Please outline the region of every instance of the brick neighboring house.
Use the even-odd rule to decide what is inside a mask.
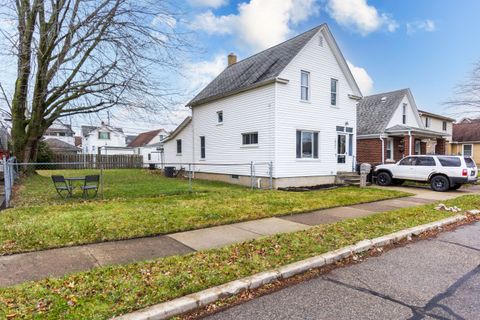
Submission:
[[[406,156],[416,154],[427,154],[427,141],[435,140],[435,154],[446,154],[446,138],[448,134],[444,132],[427,129],[422,121],[411,91],[407,88],[395,91],[368,96],[363,98],[357,106],[357,163],[369,163],[374,165],[382,163],[395,162]]]
[[[451,153],[456,155],[471,156],[477,164],[480,164],[480,119],[474,119],[466,118],[461,121],[453,125],[453,134],[451,146]]]

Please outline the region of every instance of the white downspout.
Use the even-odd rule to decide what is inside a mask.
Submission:
[[[382,144],[382,153],[381,151],[382,157],[381,155],[382,159],[380,160],[382,160],[382,164],[386,163],[385,162],[385,153],[384,155],[385,151],[385,143],[384,138],[381,134],[379,138],[381,140]]]
[[[410,130],[408,131],[409,139],[409,152],[408,156],[412,155],[412,135]]]

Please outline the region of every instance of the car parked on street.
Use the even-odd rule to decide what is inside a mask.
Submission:
[[[379,186],[400,185],[406,180],[418,182],[423,182],[430,183],[431,187],[434,191],[444,192],[450,190],[458,190],[463,184],[475,183],[477,180],[478,170],[476,165],[472,158],[460,156],[426,155],[407,156],[395,164],[384,164],[376,166],[373,173],[374,178]]]

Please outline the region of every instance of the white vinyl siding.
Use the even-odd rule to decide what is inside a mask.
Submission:
[[[182,167],[188,168],[189,167],[185,164],[194,162],[193,159],[192,127],[192,123],[189,123],[183,130],[179,132],[177,136],[163,143],[164,153],[164,163],[176,164],[172,166],[174,166],[178,169]],[[153,160],[158,163],[162,161],[162,156],[160,152],[153,155]],[[181,141],[182,152],[179,155],[177,152],[177,140]]]
[[[283,71],[278,78],[290,80],[288,84],[276,83],[277,90],[275,117],[275,158],[274,169],[275,177],[324,176],[330,176],[335,175],[337,171],[349,171],[352,167],[353,156],[356,152],[356,101],[347,96],[355,93],[350,86],[331,49],[328,41],[323,41],[323,47],[318,45],[319,37],[314,37],[300,52]],[[318,132],[318,158],[306,159],[296,158],[296,140],[296,130]],[[347,155],[345,164],[340,168],[337,163],[337,136],[336,125],[353,127],[352,156]],[[311,92],[309,104],[298,103],[298,89],[300,85],[300,80],[298,75],[301,70],[308,70],[310,74],[310,86],[315,92]],[[324,108],[331,105],[331,79],[338,79],[338,87],[343,89],[337,93],[337,108]]]

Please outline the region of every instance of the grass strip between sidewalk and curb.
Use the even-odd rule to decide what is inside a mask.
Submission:
[[[374,188],[343,187],[330,190],[322,190],[307,192],[289,192],[273,190],[255,190],[234,186],[230,188],[224,185],[222,190],[212,190],[208,192],[176,195],[163,195],[151,198],[113,199],[102,201],[70,202],[62,205],[48,205],[14,208],[2,211],[0,215],[0,255],[4,255],[77,245],[160,235],[245,221],[343,206],[409,196],[406,192]]]
[[[402,209],[315,227],[304,231],[266,237],[218,249],[202,251],[182,256],[174,256],[150,261],[118,266],[103,267],[58,278],[51,278],[0,289],[0,317],[12,319],[28,318],[43,319],[75,319],[79,318],[98,319],[106,319],[170,300],[258,273],[278,268],[282,266],[354,244],[365,239],[375,238],[456,215],[452,212],[435,210],[432,204],[417,207]],[[444,202],[448,206],[457,206],[465,210],[480,208],[480,196],[468,195]]]

